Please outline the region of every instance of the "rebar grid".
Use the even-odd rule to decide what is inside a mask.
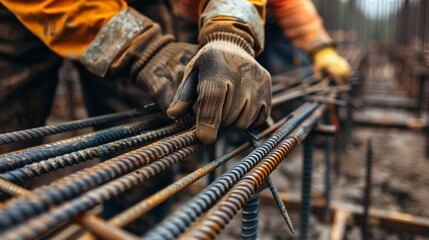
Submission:
[[[194,120],[189,117],[172,124],[165,116],[157,119],[117,126],[109,129],[65,140],[0,155],[0,189],[3,193],[0,208],[0,236],[5,239],[10,238],[35,239],[62,225],[75,222],[90,232],[80,239],[92,239],[96,236],[103,239],[137,239],[138,236],[121,229],[178,193],[251,147],[252,143],[248,142],[219,158],[208,163],[120,213],[109,220],[104,220],[88,211],[108,200],[120,195],[173,166],[200,149],[204,147],[195,136],[195,130],[184,131],[191,127]],[[257,136],[260,143],[252,152],[219,177],[187,203],[148,232],[143,238],[168,239],[190,236],[199,236],[214,237],[244,205],[251,196],[256,193],[261,184],[298,143],[302,141],[326,109],[327,104],[336,104],[334,96],[339,92],[347,91],[348,87],[330,87],[327,79],[298,80],[308,78],[304,70],[291,72],[291,77],[285,83],[278,82],[278,92],[273,95],[274,108],[298,99],[308,99],[300,107],[272,125]],[[100,157],[110,158],[106,161],[57,179],[48,185],[29,190],[14,184],[23,182],[44,174]],[[271,180],[270,187],[277,198],[281,214],[291,229],[291,223],[284,205],[279,199],[279,194]],[[221,225],[213,229],[213,223],[219,224],[219,217],[223,217]],[[117,152],[122,154],[111,158]],[[255,231],[255,224],[249,230]],[[256,237],[256,231],[249,234]],[[198,227],[203,225],[204,231]]]

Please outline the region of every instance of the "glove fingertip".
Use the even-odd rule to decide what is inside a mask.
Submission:
[[[171,118],[173,119],[177,119],[183,117],[187,113],[189,108],[191,107],[189,103],[181,101],[173,101],[173,103],[168,107],[167,111],[167,115]]]
[[[211,127],[204,124],[199,124],[201,125],[197,125],[196,130],[196,134],[199,140],[205,144],[211,144],[215,142],[217,138],[217,133],[218,129],[216,128]]]

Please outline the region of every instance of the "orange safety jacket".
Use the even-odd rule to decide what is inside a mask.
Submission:
[[[128,6],[127,0],[34,0],[30,1],[26,0],[0,0],[3,5],[16,15],[20,22],[43,41],[48,47],[61,56],[73,59],[78,59],[94,39],[99,31],[109,20]],[[264,16],[266,0],[249,0],[257,9],[261,16],[261,21],[265,21]],[[197,15],[199,1],[195,0],[193,6],[189,11]],[[202,12],[207,4],[210,0],[202,0],[199,11]]]
[[[308,53],[322,46],[332,45],[332,40],[325,30],[321,19],[317,12],[313,3],[309,0],[268,0],[267,6],[267,10],[294,46]],[[189,19],[189,20],[196,21],[198,20],[198,13],[197,9],[198,1],[194,0],[179,0],[177,7],[178,14]]]

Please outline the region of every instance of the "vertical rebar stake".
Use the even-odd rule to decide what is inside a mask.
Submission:
[[[257,239],[258,231],[258,223],[259,201],[259,192],[252,196],[244,206],[242,212],[242,231],[241,235],[242,239],[247,240],[255,240]]]
[[[372,168],[373,153],[372,146],[372,140],[368,139],[367,147],[366,160],[366,183],[365,187],[363,203],[364,205],[364,212],[361,232],[362,230],[362,235],[363,239],[368,239],[369,235],[368,228],[367,230],[368,222],[368,215],[369,211],[371,194],[372,182],[371,180]]]
[[[300,231],[300,240],[306,240],[310,239],[310,234],[309,223],[311,212],[311,198],[312,168],[313,156],[314,140],[314,136],[310,133],[304,141],[304,155],[302,177],[302,183],[301,206]]]
[[[324,211],[324,219],[327,223],[328,222],[331,216],[330,207],[330,203],[331,197],[330,199],[331,193],[331,187],[330,189],[331,182],[330,178],[331,170],[331,152],[332,140],[331,136],[326,138],[326,143],[325,148],[326,146],[325,153],[325,171],[324,186],[325,184],[324,191],[325,202]]]

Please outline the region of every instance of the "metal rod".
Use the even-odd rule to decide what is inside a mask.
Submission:
[[[218,178],[203,191],[190,200],[189,202],[179,209],[169,217],[163,221],[145,235],[144,237],[151,238],[161,238],[172,239],[177,237],[199,216],[208,209],[229,189],[247,172],[253,167],[265,156],[291,131],[306,117],[316,109],[320,105],[317,103],[313,103],[311,104],[306,104],[290,115],[293,116],[274,134],[264,142],[259,145],[256,149],[228,171]]]
[[[255,193],[247,202],[243,207],[242,214],[242,225],[241,230],[242,228],[241,235],[242,239],[247,240],[256,240],[258,235],[258,224],[259,202],[259,193]]]
[[[322,105],[306,119],[292,132],[275,148],[265,157],[250,171],[225,195],[213,207],[209,212],[199,219],[199,221],[184,234],[179,239],[202,238],[210,239],[216,237],[248,200],[251,196],[267,177],[280,163],[307,135],[317,121],[322,115],[326,108],[326,106]]]
[[[0,155],[0,172],[4,172],[9,167],[3,167],[2,165],[13,162],[19,162],[23,164],[15,164],[21,167],[27,164],[47,159],[58,156],[103,144],[127,137],[134,136],[141,133],[142,131],[157,128],[171,121],[166,117],[159,117],[159,118],[112,128],[92,133],[55,142],[25,149]]]
[[[194,144],[198,142],[195,131],[190,131],[149,145],[119,156],[92,167],[80,171],[55,181],[48,186],[32,191],[31,197],[21,198],[16,198],[8,204],[6,208],[0,209],[0,228],[5,229],[17,223],[25,220],[42,212],[47,211],[48,207],[68,200],[84,192],[94,188],[117,177],[121,176],[155,160],[165,156],[185,147]]]
[[[38,176],[56,171],[60,169],[94,159],[104,157],[110,156],[115,153],[126,150],[142,146],[148,143],[182,131],[188,128],[187,124],[180,122],[160,129],[146,132],[141,134],[98,146],[89,148],[42,161],[25,165],[28,159],[24,159],[24,163],[21,161],[6,162],[0,165],[3,169],[9,171],[4,173],[0,174],[0,178],[16,183],[24,182]],[[15,169],[20,166],[24,166],[21,168]]]
[[[80,120],[73,121],[61,124],[41,127],[6,133],[0,134],[0,145],[8,144],[10,143],[22,141],[30,139],[39,138],[46,136],[57,134],[74,130],[95,126],[102,124],[111,123],[147,115],[150,112],[143,110],[133,110],[131,111],[111,114]]]
[[[311,215],[311,196],[312,174],[313,154],[314,144],[314,140],[311,134],[304,140],[304,147],[303,167],[302,176],[301,203],[302,209],[301,207],[300,230],[300,239],[305,240],[311,239],[311,230],[309,224],[310,219]]]

